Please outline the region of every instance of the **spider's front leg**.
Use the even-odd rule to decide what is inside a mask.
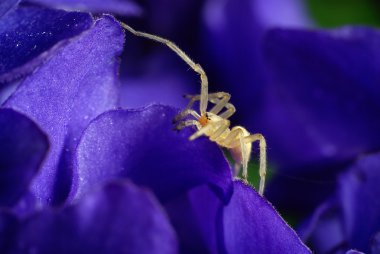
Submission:
[[[179,130],[178,131],[183,129],[184,128],[191,126],[196,126],[198,130],[202,128],[202,127],[198,121],[196,120],[186,120],[181,122],[180,122],[175,126],[175,130]]]
[[[178,122],[185,118],[187,116],[191,114],[194,118],[198,120],[200,117],[200,116],[195,110],[191,109],[195,101],[200,100],[200,95],[185,95],[185,97],[190,99],[190,100],[188,104],[185,108],[186,109],[182,110],[178,115],[177,114],[173,120],[174,123]]]
[[[215,105],[209,112],[217,115],[223,108],[227,109],[221,114],[219,116],[225,119],[227,119],[236,112],[235,107],[230,103],[229,102],[231,96],[227,93],[223,92],[219,92],[215,93],[212,93],[208,95],[208,100]],[[191,99],[190,100],[188,104],[183,111],[182,111],[175,117],[174,122],[177,122],[181,120],[190,114],[194,116],[197,119],[201,118],[200,117],[195,111],[191,109],[195,102],[201,100],[201,95],[185,95],[185,98]]]

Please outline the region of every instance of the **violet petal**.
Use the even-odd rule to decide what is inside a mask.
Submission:
[[[17,229],[19,225],[19,222],[16,216],[6,211],[0,210],[0,253],[11,253],[9,252],[14,242],[15,236],[17,232]]]
[[[380,31],[368,28],[347,27],[329,31],[318,30],[316,31],[275,29],[269,33],[265,41],[265,52],[272,71],[272,86],[271,95],[273,99],[267,113],[269,115],[266,133],[278,163],[288,168],[301,165],[312,165],[316,163],[335,163],[350,160],[357,155],[380,148],[380,139],[372,138],[377,136],[380,128],[380,89],[378,85],[379,80],[380,38]]]
[[[93,21],[90,15],[86,13],[73,12],[69,12],[32,7],[21,7],[5,15],[0,21],[0,83],[9,82],[24,76],[30,73],[54,52],[58,46],[68,42],[67,39],[74,37],[91,27]]]
[[[46,63],[32,75],[22,82],[17,90],[4,105],[17,109],[34,119],[48,135],[51,142],[51,149],[48,157],[40,173],[33,183],[32,190],[42,203],[60,203],[66,198],[71,185],[72,165],[73,161],[72,157],[73,151],[79,141],[80,136],[83,130],[94,117],[108,109],[115,107],[118,99],[117,72],[118,63],[115,58],[121,53],[124,40],[122,30],[118,22],[108,15],[97,21],[94,27],[60,50]]]
[[[234,193],[229,204],[224,210],[224,239],[227,253],[261,253],[265,254],[288,253],[311,253],[309,249],[304,245],[296,234],[279,215],[272,206],[255,191],[250,187],[237,180],[234,184]]]
[[[255,6],[254,11],[261,25],[267,28],[270,27],[308,27],[312,25],[312,21],[308,14],[307,5],[305,1],[301,0],[289,0],[285,1],[279,0],[256,0],[253,5]]]
[[[14,8],[16,7],[20,0],[2,0],[0,3],[0,18],[5,14],[10,11]]]
[[[365,253],[355,250],[350,250],[345,253],[347,254],[365,254]]]
[[[226,1],[208,1],[203,14],[204,24],[205,24],[203,36],[205,58],[201,62],[209,69],[210,81],[210,92],[227,91],[232,95],[231,100],[238,110],[234,118],[238,115],[253,116],[260,110],[263,98],[262,94],[265,87],[265,72],[262,59],[261,42],[262,35],[264,31],[253,11],[254,1],[244,0],[237,4],[232,0]],[[242,121],[238,124],[244,124]]]
[[[378,231],[373,237],[371,247],[371,253],[374,254],[380,253],[380,231]]]
[[[204,185],[192,189],[185,193],[176,197],[165,204],[165,208],[170,218],[171,222],[177,233],[180,243],[180,253],[219,253],[218,248],[219,243],[223,234],[221,230],[220,224],[223,206],[221,201],[209,187]]]
[[[29,185],[33,178],[37,173],[44,158],[47,153],[49,145],[48,140],[46,136],[35,123],[23,115],[11,109],[0,109],[0,196],[0,206],[12,206],[28,189]]]
[[[21,225],[17,241],[17,252],[22,253],[128,253],[176,253],[177,245],[175,233],[161,207],[152,194],[135,186],[131,183],[121,181],[108,184],[94,192],[88,195],[74,206],[70,206],[62,210],[47,209],[32,216]]]
[[[345,233],[351,248],[357,249],[361,251],[368,252],[371,245],[371,239],[376,232],[380,231],[380,199],[379,201],[380,191],[379,185],[380,179],[380,153],[364,157],[358,160],[354,166],[345,174],[339,179],[339,186],[340,186],[338,194],[342,205]]]
[[[347,172],[340,176],[336,195],[330,200],[318,208],[313,217],[315,217],[306,229],[305,239],[312,244],[316,252],[325,253],[335,251],[344,251],[350,248],[368,253],[372,248],[376,249],[376,236],[380,230],[380,203],[378,198],[380,194],[379,182],[380,180],[380,153],[364,156],[356,162]]]
[[[116,110],[105,113],[92,122],[86,130],[83,135],[77,149],[77,165],[74,177],[75,184],[72,194],[80,197],[100,182],[119,177],[130,177],[134,182],[151,188],[161,201],[167,200],[197,185],[206,184],[212,185],[225,200],[229,199],[232,189],[232,178],[229,166],[220,149],[206,138],[200,138],[194,141],[187,140],[193,131],[188,128],[176,133],[172,120],[178,111],[168,106],[154,105],[138,110]]]
[[[347,249],[344,228],[343,224],[343,220],[341,216],[336,216],[337,214],[341,214],[341,209],[336,203],[336,199],[332,198],[321,204],[313,213],[313,214],[298,230],[300,236],[305,242],[309,242],[312,246],[313,250],[319,253],[327,253],[333,250],[339,251],[343,251]]]
[[[74,11],[78,10],[99,13],[108,13],[108,12],[121,15],[131,15],[135,16],[140,14],[141,10],[139,6],[134,1],[130,0],[109,0],[107,1],[99,0],[42,0],[27,0],[27,1],[43,5],[54,8]]]

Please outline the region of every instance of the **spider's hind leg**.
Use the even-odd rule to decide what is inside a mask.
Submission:
[[[244,142],[249,143],[256,142],[254,141],[259,141],[260,155],[259,173],[260,177],[259,194],[263,196],[265,184],[266,170],[266,143],[265,139],[263,135],[256,133],[258,134],[253,134],[248,136],[244,138]]]

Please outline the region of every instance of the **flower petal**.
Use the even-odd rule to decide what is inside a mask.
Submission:
[[[254,1],[244,0],[236,4],[236,1],[230,0],[225,1],[207,1],[203,17],[205,25],[203,38],[205,49],[203,54],[207,56],[202,62],[210,70],[209,75],[214,87],[219,86],[218,88],[213,88],[223,91],[227,91],[231,93],[231,99],[237,110],[237,115],[253,116],[259,111],[262,104],[265,76],[265,72],[262,59],[261,44],[262,35],[264,31],[253,11]],[[210,85],[210,92],[215,92],[216,90],[212,90]]]
[[[76,36],[82,32],[90,28],[93,23],[91,16],[87,13],[69,12],[32,7],[22,7],[10,12],[0,20],[0,83],[6,83],[24,76],[30,73],[46,59],[53,54],[54,50],[63,44],[68,43],[68,39]]]
[[[255,9],[255,13],[258,17],[260,23],[265,27],[306,27],[311,26],[312,22],[308,14],[307,5],[305,1],[301,0],[289,0],[285,1],[279,0],[259,0],[254,2]]]
[[[137,15],[141,13],[141,9],[139,7],[134,1],[130,0],[110,0],[106,1],[98,0],[79,0],[81,1],[75,0],[27,0],[28,2],[32,2],[48,6],[49,7],[61,9],[72,10],[74,11],[77,10],[92,12],[96,12],[100,13],[109,12],[116,14],[123,15]]]
[[[350,243],[350,247],[361,251],[368,252],[371,245],[371,237],[378,231],[380,231],[380,199],[379,201],[380,191],[379,185],[380,179],[380,153],[361,158],[346,174],[342,175],[339,181],[340,188],[338,190],[340,201],[342,205],[343,215],[345,222],[344,226],[346,235]]]
[[[129,182],[119,182],[108,183],[102,188],[90,194],[74,206],[70,206],[60,211],[48,209],[34,215],[22,224],[17,240],[17,253],[126,253],[176,253],[177,245],[175,233],[161,207],[155,199],[148,191],[140,189]]]
[[[165,208],[170,218],[171,222],[177,233],[180,243],[180,253],[219,253],[218,248],[219,243],[223,234],[220,224],[223,205],[221,201],[209,187],[204,185],[196,187],[181,195],[179,195],[165,204]]]
[[[5,14],[14,8],[18,4],[20,0],[2,0],[0,3],[0,18]]]
[[[345,253],[347,254],[365,254],[365,253],[355,250],[350,250]]]
[[[0,253],[11,253],[9,252],[12,247],[13,243],[19,224],[19,222],[16,216],[8,212],[1,210],[0,211]]]
[[[372,138],[377,136],[380,128],[380,89],[378,84],[380,68],[378,62],[380,55],[379,45],[380,39],[380,32],[373,29],[347,27],[330,31],[285,30],[277,29],[270,32],[265,41],[265,50],[271,69],[272,80],[271,103],[267,113],[269,115],[266,132],[274,154],[280,164],[287,168],[297,167],[303,170],[299,165],[312,165],[316,163],[337,163],[350,160],[360,154],[380,148],[380,139]]]
[[[326,204],[323,204],[314,215],[315,219],[308,226],[305,237],[314,247],[316,252],[344,251],[349,248],[356,249],[368,253],[371,248],[376,248],[375,237],[380,231],[380,203],[378,198],[380,191],[378,184],[380,180],[380,153],[376,153],[359,159],[347,172],[340,176],[337,191],[333,199]],[[331,229],[335,229],[334,233]]]
[[[216,145],[205,138],[201,138],[191,142],[187,138],[192,134],[188,128],[178,133],[174,131],[172,121],[178,111],[168,106],[153,105],[139,110],[116,110],[105,113],[92,122],[86,130],[83,135],[77,149],[77,165],[74,178],[77,182],[72,194],[78,197],[83,196],[87,191],[95,186],[100,182],[119,177],[129,177],[136,183],[147,186],[152,189],[161,201],[167,200],[195,186],[203,184],[211,184],[225,200],[229,200],[232,190],[232,178],[229,166],[221,151]]]
[[[123,42],[123,32],[118,22],[108,15],[96,22],[95,26],[75,40],[71,41],[66,47],[62,48],[46,63],[20,85],[17,90],[4,105],[17,109],[34,119],[48,135],[51,142],[51,149],[49,155],[32,187],[33,192],[42,203],[59,203],[65,200],[71,185],[72,165],[73,161],[72,156],[83,130],[94,117],[108,109],[115,107],[118,99],[117,72],[118,63],[115,58],[121,53]]]
[[[263,253],[267,254],[274,253],[311,253],[309,249],[304,245],[294,231],[287,225],[270,204],[250,187],[237,180],[234,184],[234,193],[229,204],[224,210],[224,239],[227,253]]]
[[[31,181],[38,171],[47,152],[49,147],[48,140],[46,136],[35,123],[23,115],[11,109],[0,109],[0,195],[0,206],[12,206],[28,189]]]

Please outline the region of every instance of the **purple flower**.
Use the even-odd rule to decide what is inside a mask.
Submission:
[[[1,95],[4,99],[0,111],[0,140],[7,145],[0,148],[0,182],[5,184],[0,187],[0,252],[9,253],[35,252],[40,253],[90,252],[95,253],[190,253],[199,252],[222,253],[228,252],[291,253],[311,253],[308,249],[268,202],[251,187],[233,179],[230,167],[221,149],[204,137],[190,143],[191,128],[178,133],[173,130],[172,120],[179,110],[172,107],[154,104],[141,109],[119,109],[119,97],[118,64],[124,41],[124,34],[118,22],[111,16],[102,16],[94,21],[89,14],[54,10],[37,7],[19,7],[6,13],[0,20],[0,41],[4,42],[1,61],[3,81]],[[18,57],[9,57],[8,52]]]
[[[303,226],[302,232],[303,238],[309,242],[318,253],[339,253],[350,248],[356,249],[366,253],[379,253],[380,233],[380,203],[378,197],[380,193],[380,188],[377,186],[380,179],[380,154],[376,153],[359,159],[344,173],[339,177],[338,186],[334,195],[327,201],[321,205],[310,219],[308,223]]]

